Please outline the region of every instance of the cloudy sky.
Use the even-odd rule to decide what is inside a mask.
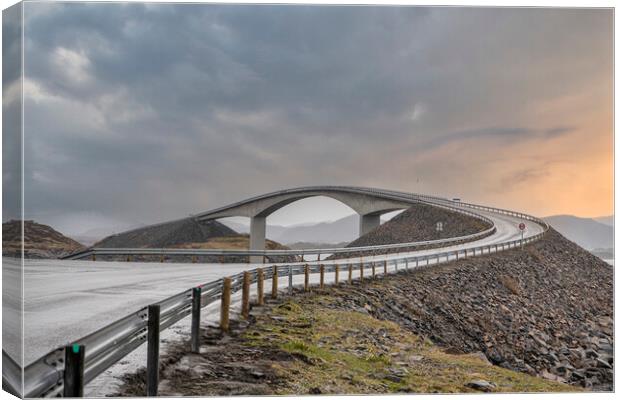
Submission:
[[[613,213],[612,86],[612,10],[375,7],[142,4],[61,4],[25,3],[25,182],[26,216],[74,234],[96,227],[148,223],[181,217],[247,197],[287,187],[321,184],[358,185],[458,197],[464,200],[519,210],[541,216],[564,213],[590,217]],[[280,211],[270,222],[279,223],[335,218],[351,212],[328,201],[307,201]]]

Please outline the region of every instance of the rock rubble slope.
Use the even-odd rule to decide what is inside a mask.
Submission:
[[[179,220],[145,227],[109,236],[94,244],[93,247],[116,248],[140,248],[144,247],[153,248],[167,248],[189,243],[205,242],[214,237],[226,237],[238,235],[235,231],[216,221],[208,221],[200,223],[191,218]]]
[[[359,247],[425,241],[450,238],[468,235],[483,231],[491,227],[491,225],[479,219],[435,206],[419,203],[414,205],[368,233],[349,243],[346,247]],[[342,253],[336,256],[340,258],[345,258],[355,256],[371,254],[380,254],[384,252],[392,252],[396,250],[387,250],[383,251]],[[424,247],[417,247],[410,249],[402,248],[398,251],[418,250]],[[437,223],[441,223],[441,230],[437,229]]]
[[[483,352],[490,361],[499,366],[593,389],[611,390],[613,381],[613,271],[611,266],[586,251],[551,229],[541,240],[525,247],[479,258],[472,258],[396,276],[378,283],[361,287],[343,288],[339,295],[344,302],[349,301],[372,310],[373,315],[395,321],[416,333],[424,335],[436,343],[462,353]]]

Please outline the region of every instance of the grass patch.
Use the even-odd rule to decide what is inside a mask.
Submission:
[[[270,315],[261,315],[256,323],[243,335],[254,345],[276,346],[294,356],[294,360],[273,365],[277,372],[287,384],[278,389],[278,394],[288,394],[329,393],[336,394],[409,392],[414,393],[444,393],[475,392],[466,383],[480,379],[495,383],[497,392],[555,392],[580,391],[575,387],[549,381],[490,365],[476,356],[447,354],[428,340],[414,335],[391,322],[379,320],[365,313],[338,309],[331,296],[312,295],[288,301],[275,307]]]

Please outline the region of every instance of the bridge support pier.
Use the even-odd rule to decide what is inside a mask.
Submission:
[[[250,239],[249,250],[264,250],[266,241],[266,217],[255,216],[251,218],[250,225]],[[250,256],[250,263],[263,263],[263,256]]]
[[[359,237],[369,232],[380,225],[380,214],[368,214],[364,215],[360,215],[359,232]]]

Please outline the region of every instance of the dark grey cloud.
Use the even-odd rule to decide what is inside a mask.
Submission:
[[[13,6],[3,11],[2,20],[3,37],[2,42],[2,64],[3,102],[2,138],[3,154],[2,160],[3,174],[2,178],[3,186],[2,198],[3,202],[3,220],[17,219],[21,218],[22,207],[21,196],[22,181],[21,162],[21,148],[22,144],[21,137],[21,73],[22,69],[21,60],[22,46],[21,33],[22,9],[18,6]]]
[[[421,163],[425,155],[448,145],[489,142],[468,148],[473,159],[497,145],[528,141],[554,140],[580,131],[580,120],[560,118],[562,109],[542,115],[531,108],[538,104],[547,105],[577,93],[605,90],[611,76],[611,14],[610,10],[482,9],[402,7],[356,7],[146,4],[98,4],[26,3],[26,212],[35,219],[59,221],[74,213],[96,213],[115,221],[149,222],[182,216],[251,195],[284,187],[323,183],[383,186],[406,190],[444,191],[450,184],[447,171]],[[486,166],[474,162],[469,173],[480,173]],[[411,175],[421,176],[426,186],[416,187]]]

